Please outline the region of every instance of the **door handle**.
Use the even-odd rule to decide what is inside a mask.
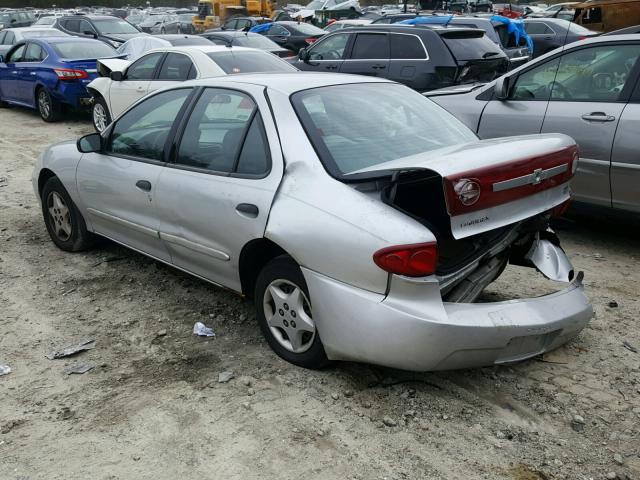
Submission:
[[[325,68],[329,70],[333,70],[337,69],[337,66],[333,65],[329,65],[325,67]]]
[[[603,112],[590,112],[592,113],[582,115],[581,118],[586,121],[601,122],[610,122],[615,120],[617,117],[609,115]]]
[[[259,212],[259,210],[257,206],[253,204],[247,203],[241,203],[236,206],[236,209],[238,212],[254,218],[258,216]]]
[[[136,187],[141,190],[147,192],[151,191],[152,186],[150,182],[145,180],[138,180],[136,183]]]
[[[372,68],[375,69],[384,69],[387,67],[384,65],[373,65]]]
[[[142,86],[138,86],[137,89],[137,91],[141,92],[145,90],[144,89]]]

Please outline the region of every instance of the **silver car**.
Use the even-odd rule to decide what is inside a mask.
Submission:
[[[624,211],[640,212],[640,196],[637,191],[640,180],[640,138],[638,134],[640,130],[640,35],[622,35],[618,36],[604,36],[573,43],[544,55],[484,86],[467,87],[429,92],[430,98],[460,119],[483,139],[532,133],[561,132],[574,138],[579,145],[580,157],[577,174],[572,184],[576,202]]]
[[[538,135],[480,142],[463,124],[429,100],[406,87],[381,79],[332,74],[294,73],[211,78],[187,82],[150,94],[131,107],[102,133],[48,147],[39,160],[33,174],[33,187],[41,201],[45,224],[54,243],[66,252],[89,248],[96,233],[208,281],[239,293],[255,301],[258,322],[270,346],[284,359],[303,367],[319,368],[331,360],[353,360],[412,370],[446,369],[514,362],[551,350],[579,333],[591,318],[593,310],[583,291],[581,273],[575,274],[548,223],[550,216],[559,212],[570,198],[569,182],[577,161],[575,142],[565,135]],[[535,298],[474,304],[485,286],[497,278],[509,262],[536,268],[549,278],[566,283],[558,293]]]

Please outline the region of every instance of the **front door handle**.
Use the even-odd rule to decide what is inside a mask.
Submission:
[[[138,180],[136,183],[136,187],[141,190],[147,192],[151,191],[152,186],[150,182],[146,180]]]
[[[337,69],[337,66],[335,65],[329,65],[325,67],[325,68],[329,70],[333,70]]]
[[[259,208],[256,205],[248,203],[241,203],[236,206],[236,210],[240,213],[254,218],[258,216],[259,212]]]
[[[138,86],[137,89],[138,92],[142,92],[144,91],[144,87],[140,86]]]
[[[372,68],[375,69],[384,69],[387,67],[384,65],[373,65]]]
[[[617,118],[614,116],[608,115],[603,112],[590,112],[592,113],[582,115],[581,118],[586,121],[601,122],[610,122],[615,120]]]

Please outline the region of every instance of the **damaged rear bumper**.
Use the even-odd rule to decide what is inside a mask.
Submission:
[[[329,359],[357,361],[416,371],[455,369],[509,363],[527,359],[556,348],[578,334],[593,317],[592,307],[583,290],[582,273],[578,274],[568,287],[558,292],[540,297],[489,303],[443,303],[438,280],[433,278],[412,278],[392,276],[389,293],[385,296],[347,285],[307,269],[302,269],[312,298],[314,319]]]

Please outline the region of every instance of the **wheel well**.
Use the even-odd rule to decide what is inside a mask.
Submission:
[[[38,182],[38,191],[41,198],[42,195],[42,191],[45,184],[49,179],[54,177],[56,176],[54,172],[48,169],[44,168],[45,169],[42,169],[39,175]]]
[[[102,97],[101,93],[97,90],[93,88],[88,88],[87,86],[87,91],[94,97]]]
[[[274,258],[281,255],[288,255],[288,253],[271,240],[264,238],[260,238],[251,241],[244,246],[240,255],[239,266],[239,270],[241,282],[242,292],[247,298],[253,300],[255,284],[258,276],[260,272],[267,263]]]

